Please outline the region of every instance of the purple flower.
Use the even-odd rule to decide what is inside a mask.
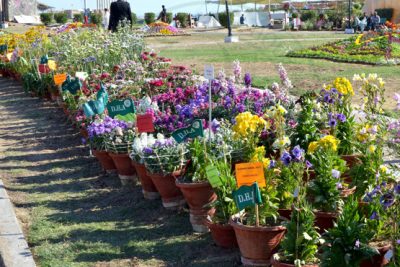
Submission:
[[[394,192],[397,194],[400,194],[400,184],[397,184],[394,188]]]
[[[86,138],[82,137],[81,140],[82,145],[86,145]]]
[[[313,166],[311,162],[307,160],[306,161],[306,167],[308,168],[312,168]]]
[[[252,83],[252,81],[250,73],[246,73],[244,77],[244,82],[247,87],[250,87]]]
[[[276,161],[275,160],[271,160],[270,162],[269,169],[271,169],[275,167],[276,165]]]
[[[324,98],[323,99],[324,102],[329,103],[331,100],[331,98],[329,94],[325,94]]]
[[[358,248],[360,247],[360,242],[358,238],[355,243],[355,247]]]
[[[304,154],[304,150],[298,145],[293,148],[292,153],[293,156],[296,161],[300,161],[302,158]]]
[[[382,206],[386,209],[393,205],[395,201],[395,199],[394,195],[390,193],[385,193],[387,194],[382,195],[380,199],[380,202]]]
[[[375,211],[374,211],[370,217],[371,220],[375,220],[379,219],[379,217]]]
[[[343,188],[342,184],[339,182],[337,184],[336,182],[336,187],[338,190]]]
[[[332,119],[329,120],[329,126],[331,127],[335,127],[337,125],[337,121],[336,120],[332,118]]]
[[[211,128],[214,133],[217,132],[220,127],[220,123],[217,119],[213,119],[212,123],[211,124]]]
[[[281,161],[282,161],[284,165],[288,166],[292,160],[292,158],[289,153],[285,151],[281,157]]]
[[[339,179],[341,174],[341,172],[335,169],[332,169],[331,173],[334,178]]]
[[[346,116],[344,114],[340,113],[336,115],[336,117],[339,121],[343,123],[344,122],[346,121]]]
[[[400,240],[399,238],[396,242],[399,246],[400,244]]]
[[[153,150],[151,148],[147,147],[143,149],[143,153],[146,154],[152,154],[153,152]]]

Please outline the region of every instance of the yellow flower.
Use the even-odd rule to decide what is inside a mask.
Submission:
[[[247,135],[252,134],[256,134],[258,133],[266,127],[268,127],[268,123],[262,118],[256,115],[253,115],[249,112],[244,112],[239,114],[235,117],[236,123],[233,127],[234,132],[241,137],[247,137]]]
[[[325,148],[330,148],[334,151],[338,150],[337,149],[338,143],[339,145],[339,140],[334,137],[335,136],[330,135],[326,135],[318,141],[318,146],[321,146]]]
[[[354,91],[351,83],[347,78],[337,77],[333,83],[333,87],[337,89],[341,94],[346,95],[351,94],[349,95],[354,95]]]
[[[261,146],[257,147],[253,153],[253,154],[250,161],[253,162],[262,162],[265,169],[268,168],[269,168],[270,163],[270,159],[269,158],[265,158],[265,152],[266,154],[265,148],[264,146]]]
[[[311,142],[308,147],[308,152],[309,154],[313,154],[318,147],[318,142],[314,141],[315,142]]]
[[[380,172],[384,174],[386,174],[388,170],[386,166],[382,165],[380,167]]]
[[[374,153],[376,151],[376,147],[374,145],[370,145],[368,148],[368,150],[370,153]]]
[[[277,108],[279,112],[283,115],[287,113],[287,111],[284,107],[279,104],[277,104]]]

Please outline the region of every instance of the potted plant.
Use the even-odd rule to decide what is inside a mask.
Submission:
[[[188,144],[191,160],[185,172],[178,178],[177,176],[176,185],[182,192],[190,208],[190,221],[195,232],[208,232],[208,218],[214,214],[215,209],[209,206],[211,202],[215,201],[217,197],[207,179],[206,168],[210,163],[210,147],[205,138],[196,138]]]
[[[374,188],[370,187],[365,196],[363,201],[367,202],[368,231],[375,234],[369,241],[369,244],[373,247],[380,253],[372,258],[364,260],[361,265],[362,267],[377,266],[385,266],[390,260],[391,266],[398,266],[400,262],[399,250],[400,240],[399,222],[400,216],[400,183],[391,177],[390,179],[377,181],[379,182]],[[382,179],[380,176],[378,179]]]
[[[117,167],[117,171],[122,184],[123,185],[128,185],[136,182],[136,173],[135,169],[132,165],[129,155],[132,145],[133,140],[135,133],[132,127],[132,123],[128,123],[124,121],[120,120],[114,119],[111,126],[112,128],[111,132],[107,133],[107,138],[105,139],[106,149],[113,160],[116,167]]]
[[[337,152],[339,142],[333,135],[327,135],[317,141],[309,143],[308,154],[316,177],[308,182],[307,189],[307,195],[316,211],[315,210],[316,220],[316,224],[322,233],[326,229],[333,227],[333,222],[341,208],[343,202],[341,198],[341,192],[344,188],[344,183],[341,177],[346,169],[346,162],[342,159],[340,157]]]
[[[103,169],[108,173],[116,171],[116,167],[112,159],[109,155],[105,148],[105,143],[106,133],[111,132],[112,128],[116,122],[110,117],[106,117],[103,119],[99,118],[92,122],[88,127],[88,136],[89,146],[93,154],[99,161]]]
[[[234,229],[229,223],[229,220],[232,215],[237,213],[237,208],[233,199],[232,193],[236,188],[236,181],[234,176],[233,176],[230,163],[224,157],[224,160],[217,160],[212,163],[217,168],[219,176],[220,184],[219,186],[214,187],[214,191],[218,199],[209,205],[216,209],[211,221],[208,225],[213,239],[217,246],[228,248],[232,248],[238,246]]]
[[[157,141],[152,134],[142,133],[133,140],[132,149],[130,156],[132,163],[135,168],[142,187],[142,190],[144,198],[149,200],[158,199],[160,196],[154,184],[151,179],[147,174],[146,166],[144,165],[143,154],[143,148],[151,146]]]
[[[160,135],[154,144],[144,148],[143,151],[143,158],[147,171],[147,173],[153,182],[158,192],[160,193],[163,205],[165,208],[174,209],[181,207],[185,202],[185,201],[181,192],[175,183],[175,176],[179,176],[184,168],[186,167],[189,155],[186,145],[177,143],[173,138],[164,138]]]
[[[287,231],[284,238],[281,243],[281,248],[279,252],[272,257],[271,262],[273,267],[289,267],[293,266],[316,267],[318,266],[317,252],[320,241],[320,236],[314,226],[315,216],[312,211],[312,207],[301,197],[297,204],[294,206],[290,221],[286,225]]]
[[[260,189],[261,197],[260,195],[261,204],[246,208],[243,212],[236,214],[231,217],[230,223],[234,229],[241,254],[241,260],[244,265],[268,265],[271,257],[284,235],[286,228],[281,224],[281,220],[278,213],[279,201],[277,197],[277,190],[275,184],[271,179],[268,170],[270,163],[269,159],[257,157],[257,151],[256,149],[260,133],[266,128],[267,124],[263,119],[256,115],[253,115],[248,112],[239,114],[235,119],[236,123],[233,128],[240,138],[247,140],[249,147],[253,147],[255,151],[253,157],[257,162],[261,162],[264,168],[264,177],[266,186]]]
[[[360,266],[362,261],[371,258],[379,252],[368,245],[369,240],[373,237],[374,233],[368,228],[367,220],[361,210],[357,201],[353,196],[347,199],[342,212],[338,217],[335,226],[329,229],[323,237],[325,242],[321,248],[322,254],[320,255],[322,267],[351,266]]]

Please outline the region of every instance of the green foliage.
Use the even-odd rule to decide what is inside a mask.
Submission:
[[[84,18],[83,19],[83,14],[81,13],[77,13],[79,14],[75,14],[73,15],[74,21],[79,22],[83,22]]]
[[[222,12],[218,14],[218,19],[221,25],[226,28],[228,27],[228,20],[226,12]],[[232,26],[234,19],[234,13],[232,12],[229,13],[230,19],[230,23]]]
[[[298,188],[303,177],[304,171],[304,162],[292,162],[287,166],[283,165],[279,167],[281,171],[277,178],[277,185],[276,189],[278,193],[279,203],[280,203],[279,208],[289,209],[290,208],[294,200],[293,196],[293,192]],[[281,164],[281,162],[278,163]]]
[[[90,18],[90,20],[92,24],[97,24],[95,25],[100,26],[102,22],[102,14],[100,13],[93,13],[95,12],[91,13]]]
[[[279,204],[278,191],[272,186],[268,186],[264,188],[260,188],[261,197],[262,199],[262,203],[259,207],[259,219],[260,225],[271,226],[278,225],[279,223],[278,216],[279,218],[278,208],[279,210]],[[246,213],[245,224],[247,225],[256,226],[256,218],[255,207],[246,208]]]
[[[233,199],[232,193],[236,188],[236,180],[232,173],[231,165],[225,160],[213,161],[213,165],[217,167],[220,175],[219,177],[222,183],[222,186],[213,189],[217,196],[217,200],[209,205],[215,207],[216,211],[212,219],[214,223],[215,222],[224,224],[229,222],[230,216],[238,212],[236,205]]]
[[[51,24],[52,20],[53,22],[53,13],[41,13],[40,16],[41,21],[44,25],[48,25]]]
[[[137,24],[138,21],[136,13],[132,12],[131,14],[132,20],[132,24]]]
[[[183,13],[181,12],[176,14],[176,19],[180,22],[182,27],[187,27],[188,25],[188,13]]]
[[[305,150],[307,150],[309,143],[315,141],[319,138],[318,129],[317,124],[318,126],[318,122],[315,116],[315,112],[314,112],[316,96],[314,92],[308,92],[300,97],[301,110],[298,115],[297,122],[298,123],[292,136],[292,143],[299,146]]]
[[[286,225],[287,231],[284,238],[281,243],[280,261],[291,264],[299,262],[303,265],[309,263],[316,263],[316,254],[318,250],[319,239],[320,237],[314,226],[315,216],[312,211],[312,207],[305,201],[301,201],[298,207],[296,207],[292,210],[291,219]]]
[[[293,19],[298,18],[299,14],[298,16],[298,13],[293,13],[292,16]]]
[[[169,12],[168,11],[166,15],[167,17],[167,23],[171,24],[170,23],[172,22],[173,18],[173,13]]]
[[[304,22],[309,20],[313,20],[315,21],[317,19],[318,15],[317,11],[313,10],[303,10],[300,15],[301,21],[305,21]]]
[[[65,24],[68,20],[67,14],[64,12],[58,12],[60,13],[55,13],[54,16],[55,21],[60,24]]]
[[[324,237],[325,241],[324,245],[322,246],[321,265],[323,267],[335,267],[339,266],[348,267],[358,267],[362,261],[371,257],[379,253],[376,249],[369,247],[368,243],[375,234],[367,228],[367,220],[360,210],[359,207],[357,198],[349,198],[344,206],[343,211],[339,216],[336,225],[328,231]]]
[[[154,22],[155,20],[155,13],[151,12],[147,12],[149,13],[145,13],[144,16],[145,22],[146,24],[150,24]]]
[[[394,9],[392,8],[385,8],[381,9],[377,9],[375,10],[381,18],[385,18],[389,21],[392,20],[394,12]]]
[[[206,172],[205,168],[209,165],[210,162],[209,157],[207,154],[209,149],[207,144],[204,139],[202,140],[198,138],[195,138],[189,145],[189,149],[191,156],[192,161],[191,164],[192,169],[191,173],[191,177],[193,182],[207,181]]]

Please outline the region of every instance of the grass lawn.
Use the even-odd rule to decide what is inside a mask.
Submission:
[[[400,86],[400,66],[375,66],[333,62],[325,60],[287,57],[285,55],[290,49],[299,49],[334,41],[349,36],[342,33],[326,32],[285,32],[265,30],[254,30],[249,32],[243,31],[237,31],[233,34],[240,36],[240,43],[226,44],[223,41],[226,32],[195,33],[191,36],[155,38],[147,38],[148,47],[156,50],[163,56],[172,58],[174,64],[193,65],[196,70],[201,73],[205,64],[214,64],[217,69],[224,68],[228,74],[232,74],[232,61],[236,59],[240,60],[243,72],[250,72],[253,76],[253,85],[262,88],[275,81],[279,81],[276,64],[283,63],[295,87],[291,94],[298,95],[307,90],[316,90],[321,89],[324,83],[328,83],[338,76],[350,78],[357,73],[376,73],[384,78],[387,83],[388,108],[393,110],[394,104],[391,98],[392,93],[397,91]]]

